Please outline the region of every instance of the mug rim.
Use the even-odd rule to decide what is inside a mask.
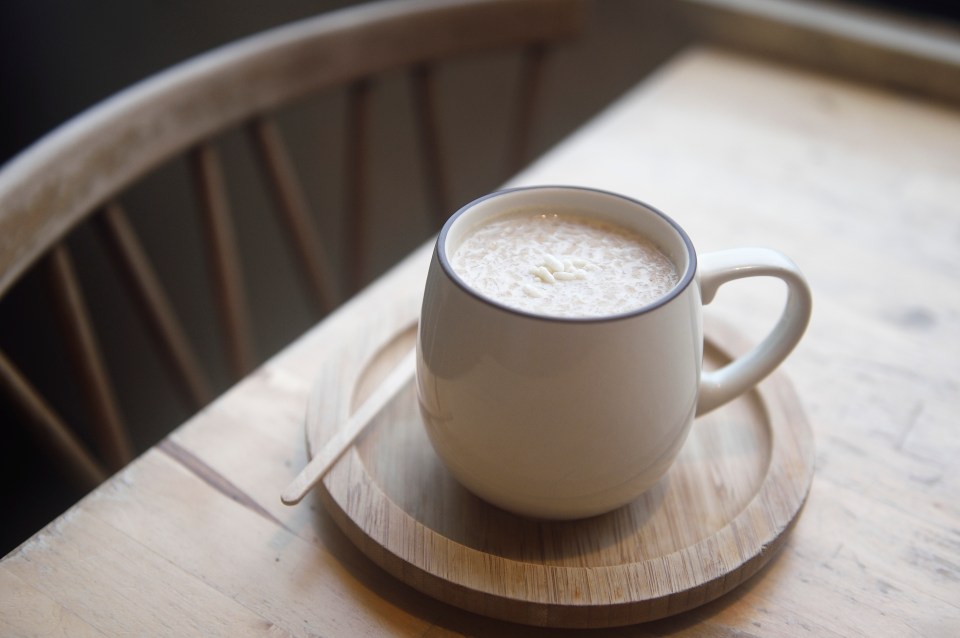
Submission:
[[[444,273],[464,292],[481,302],[503,311],[525,318],[542,321],[575,324],[602,323],[629,319],[650,313],[669,303],[684,293],[693,281],[697,268],[697,255],[690,237],[676,221],[658,209],[638,199],[598,188],[569,185],[531,185],[506,188],[488,193],[463,205],[446,220],[439,233],[435,247],[434,253]],[[532,312],[507,305],[480,293],[464,282],[449,262],[444,246],[450,229],[458,219],[481,202],[515,192],[534,190],[567,190],[594,193],[616,198],[640,207],[659,217],[669,225],[682,240],[688,256],[687,265],[677,284],[667,293],[651,303],[619,313],[605,315],[578,317],[566,317]]]

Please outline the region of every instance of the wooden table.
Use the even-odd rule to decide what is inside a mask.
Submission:
[[[742,588],[694,611],[650,624],[607,631],[617,636],[680,635],[960,636],[960,432],[955,421],[960,402],[960,112],[919,101],[710,49],[694,49],[674,60],[515,179],[515,183],[573,183],[620,191],[659,206],[686,227],[700,251],[750,244],[774,245],[793,257],[809,276],[815,295],[815,316],[805,340],[785,365],[813,425],[817,447],[816,475],[806,508],[781,554]],[[421,286],[430,246],[425,246],[8,556],[0,564],[0,634],[131,635],[540,635],[552,632],[482,618],[436,602],[384,574],[344,537],[314,495],[294,509],[281,505],[278,494],[306,462],[302,420],[314,373],[327,348],[349,333],[352,320],[395,292]],[[747,283],[726,287],[709,311],[754,335],[763,334],[783,299],[780,290]]]

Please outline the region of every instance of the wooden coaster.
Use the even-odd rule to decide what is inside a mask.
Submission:
[[[397,578],[435,598],[476,613],[520,623],[552,627],[604,627],[644,622],[685,611],[717,598],[755,574],[779,550],[804,503],[812,478],[814,456],[812,434],[792,388],[782,375],[775,374],[754,391],[697,420],[682,451],[666,476],[634,503],[609,514],[573,522],[543,522],[518,517],[490,505],[465,490],[450,476],[434,453],[419,418],[413,382],[399,393],[324,479],[321,491],[325,504],[341,528],[367,556]],[[308,448],[311,456],[414,344],[413,309],[370,318],[370,326],[357,326],[357,339],[326,356],[306,414]],[[719,365],[746,348],[742,339],[727,326],[707,325],[706,365]]]

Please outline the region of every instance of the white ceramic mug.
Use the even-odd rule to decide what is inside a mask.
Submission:
[[[799,341],[809,320],[812,305],[809,288],[797,266],[778,251],[756,248],[736,249],[697,256],[688,235],[669,217],[642,202],[607,192],[577,187],[534,187],[505,190],[482,197],[458,210],[441,229],[428,274],[417,342],[417,383],[421,413],[434,450],[459,482],[480,497],[511,512],[539,518],[568,519],[601,514],[629,503],[661,478],[683,445],[694,416],[711,410],[747,391],[778,366]],[[669,293],[649,305],[615,316],[567,319],[539,315],[510,308],[473,291],[452,269],[449,259],[468,230],[493,217],[532,206],[570,210],[635,230],[651,240],[675,265],[681,280]],[[750,352],[717,371],[703,371],[702,305],[711,301],[720,284],[750,276],[774,276],[787,283],[787,305],[771,333]]]

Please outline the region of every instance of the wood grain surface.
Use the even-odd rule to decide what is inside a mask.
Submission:
[[[816,309],[807,335],[781,369],[795,387],[816,440],[815,474],[806,506],[777,557],[741,587],[689,612],[639,625],[588,632],[592,636],[840,636],[943,637],[960,635],[960,430],[956,428],[960,402],[960,214],[960,112],[920,100],[711,49],[693,49],[670,63],[523,173],[513,183],[582,183],[648,200],[686,227],[699,251],[753,244],[770,245],[788,253],[804,270],[812,286]],[[384,572],[341,532],[315,493],[294,509],[281,504],[278,495],[307,462],[303,417],[318,369],[359,318],[375,315],[385,296],[422,286],[430,248],[425,246],[376,282],[0,562],[0,635],[411,636],[549,636],[555,631],[495,620],[438,602]],[[766,332],[782,301],[782,291],[761,281],[726,286],[708,311],[751,339]]]

